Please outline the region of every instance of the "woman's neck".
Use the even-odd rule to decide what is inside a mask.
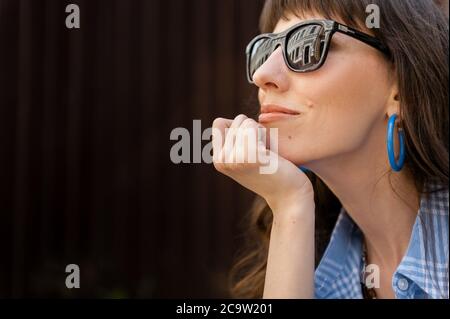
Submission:
[[[399,264],[408,246],[420,203],[420,196],[416,189],[413,177],[409,174],[407,169],[391,173],[378,169],[385,166],[382,159],[378,160],[374,157],[366,157],[366,161],[354,160],[354,155],[346,158],[328,160],[326,165],[316,164],[313,170],[327,185],[340,201],[346,211],[362,231],[367,245],[370,259],[374,259],[382,264],[391,266]]]

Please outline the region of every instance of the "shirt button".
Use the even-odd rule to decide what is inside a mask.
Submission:
[[[404,278],[400,278],[397,283],[398,288],[403,291],[406,291],[407,290],[409,285],[407,280]]]

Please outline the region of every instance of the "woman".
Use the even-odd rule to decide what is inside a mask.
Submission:
[[[257,37],[249,43],[247,71],[249,81],[257,86],[261,113],[257,122],[241,114],[232,120],[219,118],[214,121],[215,132],[222,132],[223,139],[213,134],[213,156],[215,168],[259,195],[250,219],[248,248],[233,269],[233,293],[235,297],[297,298],[448,298],[448,86],[448,20],[436,1],[428,0],[394,1],[382,0],[267,0],[261,18],[261,31],[272,34]],[[234,163],[233,155],[248,156],[250,149],[242,135],[245,130],[256,130],[260,127],[278,128],[278,151],[271,151],[269,144],[258,144],[257,152],[267,152],[278,160],[278,170],[273,174],[259,174],[260,163]],[[380,16],[379,28],[368,28],[366,8],[371,4],[378,5]]]

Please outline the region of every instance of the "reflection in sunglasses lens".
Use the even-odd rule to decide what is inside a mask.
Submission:
[[[292,33],[291,34],[288,40],[287,47],[287,57],[290,65],[295,69],[300,71],[314,66],[318,64],[323,53],[324,48],[323,27],[320,25],[307,25],[299,28]]]

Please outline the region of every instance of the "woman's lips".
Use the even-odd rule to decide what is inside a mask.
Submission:
[[[261,123],[266,123],[293,118],[293,117],[297,117],[302,113],[277,105],[263,105],[261,108],[261,112],[259,116],[258,121]]]

